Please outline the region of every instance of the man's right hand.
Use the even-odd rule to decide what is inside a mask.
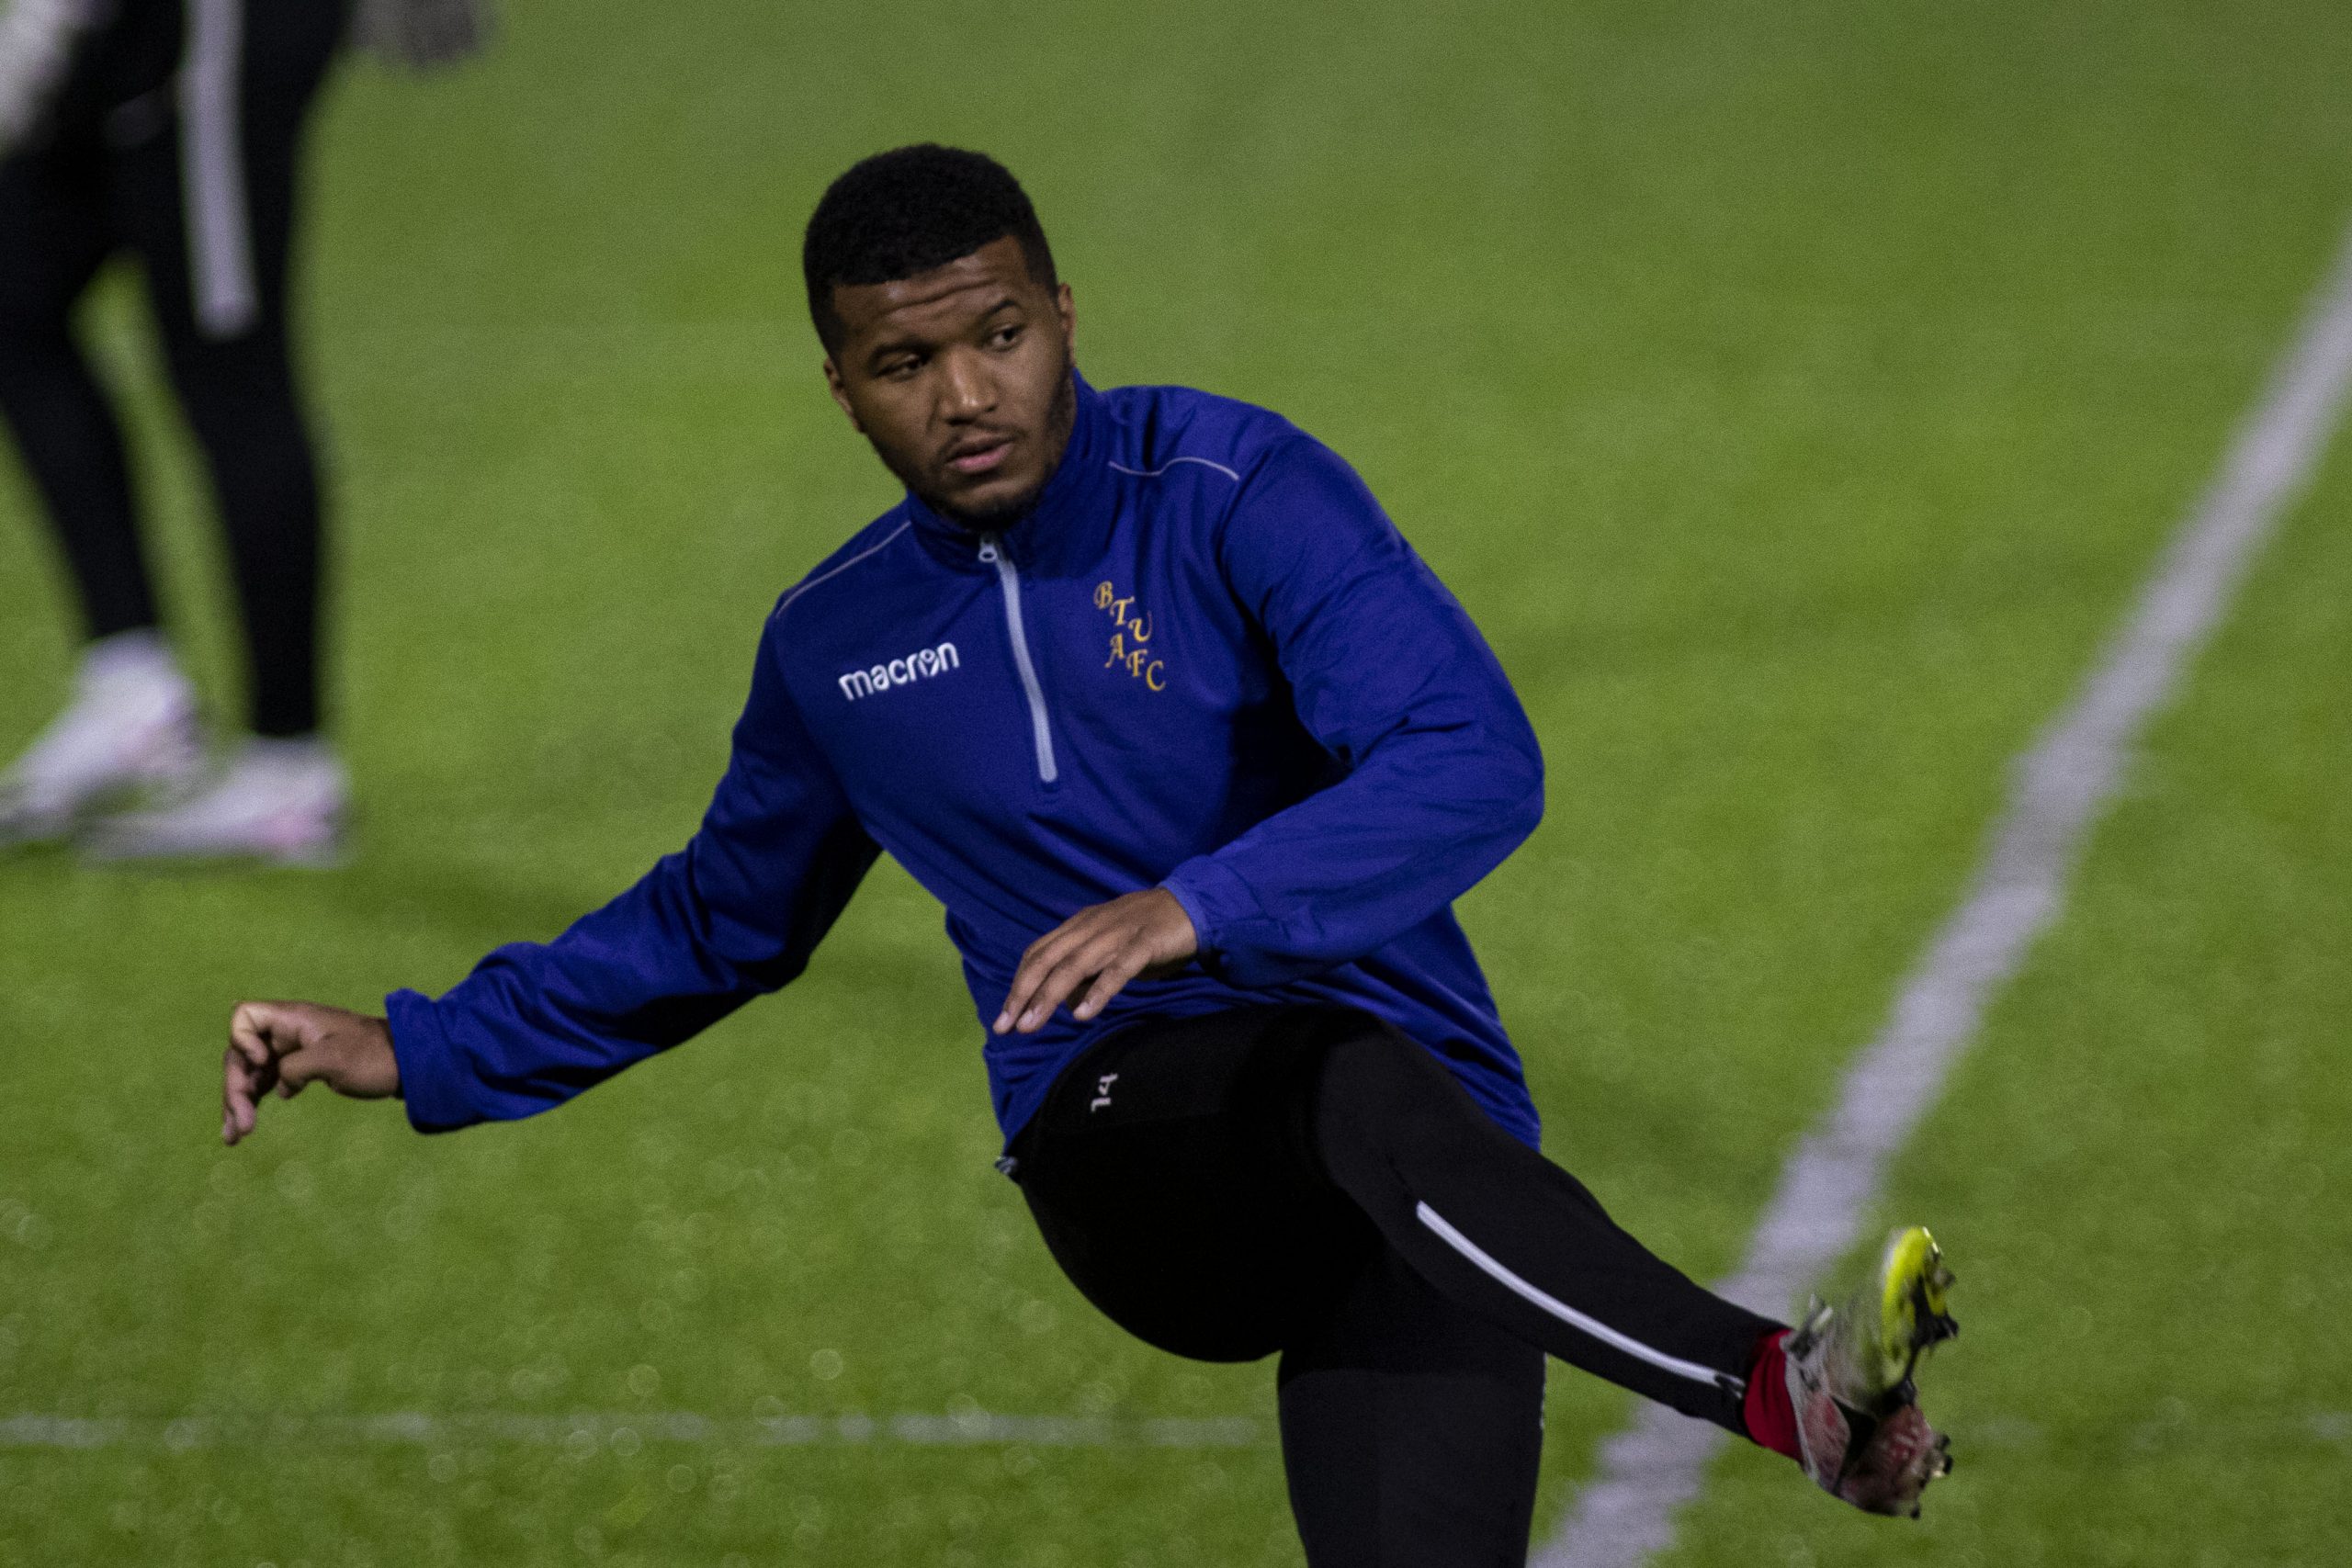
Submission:
[[[316,1003],[249,1001],[235,1008],[224,1064],[222,1138],[232,1146],[254,1130],[260,1100],[272,1091],[289,1099],[312,1081],[322,1082],[340,1095],[374,1100],[400,1092],[398,1067],[387,1020]]]

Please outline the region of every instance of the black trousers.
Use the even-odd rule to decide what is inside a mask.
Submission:
[[[1544,1353],[1744,1435],[1741,1398],[1758,1339],[1780,1325],[1713,1296],[1640,1247],[1574,1178],[1498,1130],[1429,1052],[1370,1015],[1340,1008],[1272,1007],[1128,1025],[1074,1062],[1012,1149],[1013,1171],[1051,1253],[1089,1302],[1141,1339],[1183,1357],[1238,1361],[1280,1353],[1279,1409],[1290,1494],[1311,1568],[1523,1568],[1540,1454]]]
[[[30,141],[0,163],[0,405],[53,525],[92,637],[157,624],[157,604],[141,549],[119,420],[70,330],[73,308],[106,260],[126,252],[138,259],[174,389],[210,472],[244,620],[253,727],[263,735],[299,735],[319,727],[320,477],[289,349],[288,305],[302,130],[344,27],[350,0],[119,0],[111,19],[82,43],[56,106]]]

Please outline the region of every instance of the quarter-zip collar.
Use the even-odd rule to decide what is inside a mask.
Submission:
[[[1071,432],[1062,457],[1040,494],[1026,512],[992,532],[1000,547],[1024,572],[1049,575],[1081,569],[1099,557],[1112,524],[1107,503],[1112,491],[1113,420],[1101,396],[1074,371],[1076,406]],[[978,559],[982,536],[944,516],[910,491],[904,503],[918,537],[939,560],[978,572],[993,573],[993,567]]]

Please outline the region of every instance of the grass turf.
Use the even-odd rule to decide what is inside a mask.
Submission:
[[[2347,206],[2346,24],[2328,6],[1460,6],[1444,20],[1345,6],[1020,7],[981,28],[961,8],[707,5],[677,28],[606,1],[514,6],[496,56],[439,84],[349,78],[322,127],[310,321],[340,493],[340,720],[362,789],[362,858],[331,876],[91,874],[53,854],[0,863],[0,1415],[517,1410],[1270,1414],[1266,1370],[1191,1367],[1124,1340],[1060,1281],[995,1176],[975,1033],[934,905],[885,866],[798,986],[549,1119],[425,1142],[388,1109],[303,1100],[232,1156],[211,1144],[216,1041],[230,999],[445,987],[495,942],[548,935],[684,836],[717,772],[764,604],[890,493],[821,393],[794,280],[797,224],[825,179],[862,152],[928,135],[992,147],[1029,181],[1080,295],[1082,361],[1097,382],[1179,379],[1278,406],[1349,454],[1485,626],[1536,716],[1554,770],[1547,826],[1464,907],[1550,1120],[1549,1147],[1663,1250],[1704,1277],[1729,1266],[1774,1170],[1963,875],[2012,754],[2068,690],[2251,397]],[[2197,1280],[2259,1304],[2324,1282],[2278,1196],[2333,1180],[2320,1100],[2275,1138],[2221,1002],[2260,1001],[2276,1078],[2342,1010],[2327,948],[2256,934],[2342,929],[2342,824],[2325,817],[2328,673],[2346,665],[2323,585],[2274,568],[2245,613],[2301,629],[2230,644],[2243,692],[2304,716],[2245,729],[2203,697],[2168,729],[2185,761],[2152,776],[2183,825],[2223,815],[2199,861],[2134,899],[2104,889],[2166,864],[2173,834],[2135,802],[2093,887],[1940,1118],[1904,1194],[1948,1234],[1978,1306],[1946,1373],[1968,1455],[1928,1533],[1861,1533],[1760,1454],[1729,1459],[1690,1551],[1743,1562],[1756,1551],[2127,1560],[2103,1496],[2116,1442],[2188,1443],[2206,1413],[2257,1443],[2223,1488],[2194,1445],[2131,1472],[2140,1551],[2324,1560],[2326,1450],[2258,1437],[2324,1414],[2324,1325],[2273,1314],[2204,1371],[2074,1318],[2075,1281]],[[0,1451],[0,1562],[349,1562],[1295,1563],[1273,1452],[1021,1448],[560,1450],[475,1442],[439,1448]],[[120,294],[91,323],[135,400],[176,624],[210,690],[234,705],[209,536]],[[62,690],[62,602],[30,527],[0,526],[0,747],[30,735]],[[2228,1129],[2288,1155],[2184,1198],[2211,1221],[2155,1235],[2119,1152],[2229,1147]],[[1565,1372],[1555,1377],[1545,1518],[1624,1403]],[[2152,1076],[2133,1017],[2198,1014]],[[2181,987],[2206,970],[2244,977],[2199,1002]]]
[[[2343,1005],[2352,991],[2352,802],[2342,783],[2352,765],[2352,538],[2336,524],[2352,494],[2352,464],[2343,459],[2249,589],[2245,610],[2146,748],[2133,784],[2087,859],[2071,911],[2006,1001],[1902,1167],[1886,1213],[1945,1215],[1964,1337],[1925,1372],[1935,1413],[1961,1437],[1955,1483],[1932,1492],[1924,1539],[1808,1507],[1753,1466],[1726,1467],[1672,1563],[2323,1564],[2339,1561],[2352,1510],[2338,1484],[2352,1438],[2352,1370],[2325,1325],[2328,1269],[2352,1245],[2352,1158],[2340,1134],[2352,1117],[2352,1081],[2340,1069]]]

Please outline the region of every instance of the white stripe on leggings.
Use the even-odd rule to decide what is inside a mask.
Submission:
[[[178,83],[181,126],[182,182],[194,316],[199,331],[215,340],[238,336],[255,324],[259,305],[253,261],[247,197],[242,162],[240,68],[243,28],[243,0],[187,0],[187,41]]]
[[[1645,1344],[1571,1307],[1523,1279],[1474,1243],[1425,1202],[1417,1202],[1416,1213],[1420,1223],[1497,1281],[1559,1320],[1622,1352],[1673,1374],[1736,1393],[1745,1393],[1745,1380],[1714,1369],[1677,1358]]]

